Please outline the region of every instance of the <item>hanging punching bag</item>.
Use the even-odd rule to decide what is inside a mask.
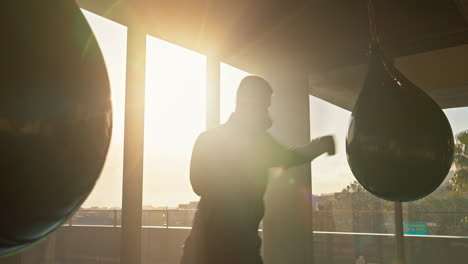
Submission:
[[[43,238],[60,226],[77,210],[92,189],[102,169],[109,146],[112,124],[110,90],[106,69],[100,50],[88,24],[80,10],[73,0],[18,0],[0,2],[0,24],[2,36],[0,47],[2,67],[0,73],[0,189],[0,256],[14,253]]]
[[[346,143],[348,162],[355,177],[368,191],[379,197],[387,200],[404,202],[419,199],[431,193],[443,182],[452,164],[454,149],[454,139],[450,125],[444,113],[434,100],[408,80],[404,75],[395,68],[392,62],[385,58],[380,49],[374,45],[371,51],[368,72],[361,92],[352,112]]]

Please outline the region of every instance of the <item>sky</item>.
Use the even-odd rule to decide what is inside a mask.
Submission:
[[[190,187],[188,172],[192,146],[198,134],[205,130],[206,78],[206,56],[155,38],[148,35],[147,41],[146,91],[145,104],[145,135],[143,181],[143,205],[158,207],[163,206],[175,207],[179,204],[199,200]],[[110,149],[103,171],[93,191],[83,205],[84,208],[93,207],[120,207],[122,196],[122,179],[125,91],[126,37],[127,31],[126,27],[83,10],[101,48],[108,71],[112,92],[114,116],[114,126]],[[320,99],[310,96],[311,138],[328,134],[336,134],[337,154],[332,157],[320,157],[312,162],[312,190],[314,194],[326,194],[340,191],[354,179],[346,160],[345,140],[350,112]],[[221,96],[221,123],[225,122],[234,108],[236,89],[241,79],[249,73],[221,62]],[[468,107],[444,110],[455,133],[468,129]]]
[[[150,205],[173,206],[179,203],[197,200],[197,196],[192,192],[188,176],[189,166],[192,147],[197,136],[205,130],[206,80],[206,60],[205,56],[152,37],[147,38],[147,61],[145,107],[145,132],[143,188],[143,205]]]
[[[112,90],[113,112],[113,129],[110,147],[104,167],[100,177],[93,191],[83,205],[83,207],[99,206],[114,207],[121,207],[122,191],[123,147],[125,96],[126,43],[127,27],[123,26],[86,11],[82,10],[90,25],[101,49],[106,65],[109,77],[110,85]]]

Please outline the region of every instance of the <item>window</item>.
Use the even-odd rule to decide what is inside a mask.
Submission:
[[[147,36],[147,54],[145,108],[145,131],[143,205],[143,226],[160,226],[164,225],[177,226],[190,226],[194,213],[175,209],[185,208],[194,209],[199,198],[192,190],[189,179],[189,171],[191,154],[194,143],[199,134],[205,130],[206,106],[206,57],[200,54],[153,37]]]
[[[456,148],[455,155],[455,161],[445,181],[440,185],[438,189],[428,196],[420,200],[408,203],[404,210],[405,222],[405,230],[407,234],[431,235],[448,236],[464,236],[468,235],[468,202],[467,189],[468,180],[466,180],[465,171],[468,165],[466,156],[463,150],[467,146],[456,137],[458,133],[468,130],[468,122],[466,118],[468,115],[468,107],[448,109],[445,111],[453,130]]]
[[[327,134],[336,134],[337,143],[337,155],[333,157],[319,158],[312,164],[313,204],[313,218],[315,250],[316,261],[338,261],[337,258],[352,261],[362,255],[367,262],[385,263],[393,261],[396,244],[393,234],[395,229],[394,203],[385,201],[370,194],[356,181],[348,166],[346,158],[345,142],[350,112],[317,98],[310,97],[311,131],[312,138]],[[444,110],[451,124],[456,140],[456,161],[446,179],[436,191],[421,200],[403,204],[403,208],[406,256],[408,263],[433,263],[454,259],[462,259],[463,243],[449,243],[451,239],[468,236],[468,180],[464,173],[468,165],[466,156],[463,150],[467,147],[456,137],[459,133],[468,130],[468,107]]]
[[[123,154],[125,98],[126,47],[126,27],[84,10],[82,10],[89,23],[101,48],[106,64],[112,92],[113,110],[113,126],[112,137],[109,150],[104,168],[98,181],[93,191],[83,205],[83,208],[121,208],[122,192]]]
[[[331,134],[335,135],[337,152],[335,156],[329,157],[325,156],[317,158],[312,164],[313,221],[315,258],[317,263],[354,263],[359,256],[363,256],[366,261],[376,263],[391,263],[394,256],[395,246],[393,234],[395,229],[394,203],[382,200],[367,192],[355,179],[347,163],[345,140],[348,129],[348,125],[351,112],[317,98],[310,96],[310,116],[311,138]]]

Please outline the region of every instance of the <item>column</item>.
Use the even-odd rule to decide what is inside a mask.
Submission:
[[[146,41],[146,35],[136,27],[129,26],[127,38],[127,56],[125,114],[124,147],[123,184],[122,207],[121,252],[120,264],[137,264],[141,263],[141,234],[142,200],[143,160],[144,138],[144,111],[145,77]]]
[[[293,264],[313,263],[312,254],[312,221],[311,216],[312,212],[311,193],[311,170],[310,163],[302,166],[285,170],[279,178],[271,180],[266,196],[266,214],[264,219],[263,240],[264,259],[266,264],[282,264],[286,263]],[[290,70],[290,71],[264,75],[271,84],[274,91],[273,101],[270,110],[274,123],[271,132],[274,137],[284,144],[291,146],[307,144],[310,140],[309,96],[307,72]]]

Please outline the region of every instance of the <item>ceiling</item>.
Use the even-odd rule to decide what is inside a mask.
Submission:
[[[294,69],[305,70],[309,75],[311,94],[350,110],[358,94],[366,72],[366,56],[369,40],[367,0],[291,0],[287,1],[271,0],[87,0],[77,0],[78,4],[83,8],[132,28],[137,27],[148,34],[201,53],[216,56],[222,61],[247,71],[255,73],[282,71]],[[373,0],[375,9],[377,29],[387,54],[395,58],[397,67],[411,80],[429,93],[444,108],[468,105],[468,28],[468,0]]]

